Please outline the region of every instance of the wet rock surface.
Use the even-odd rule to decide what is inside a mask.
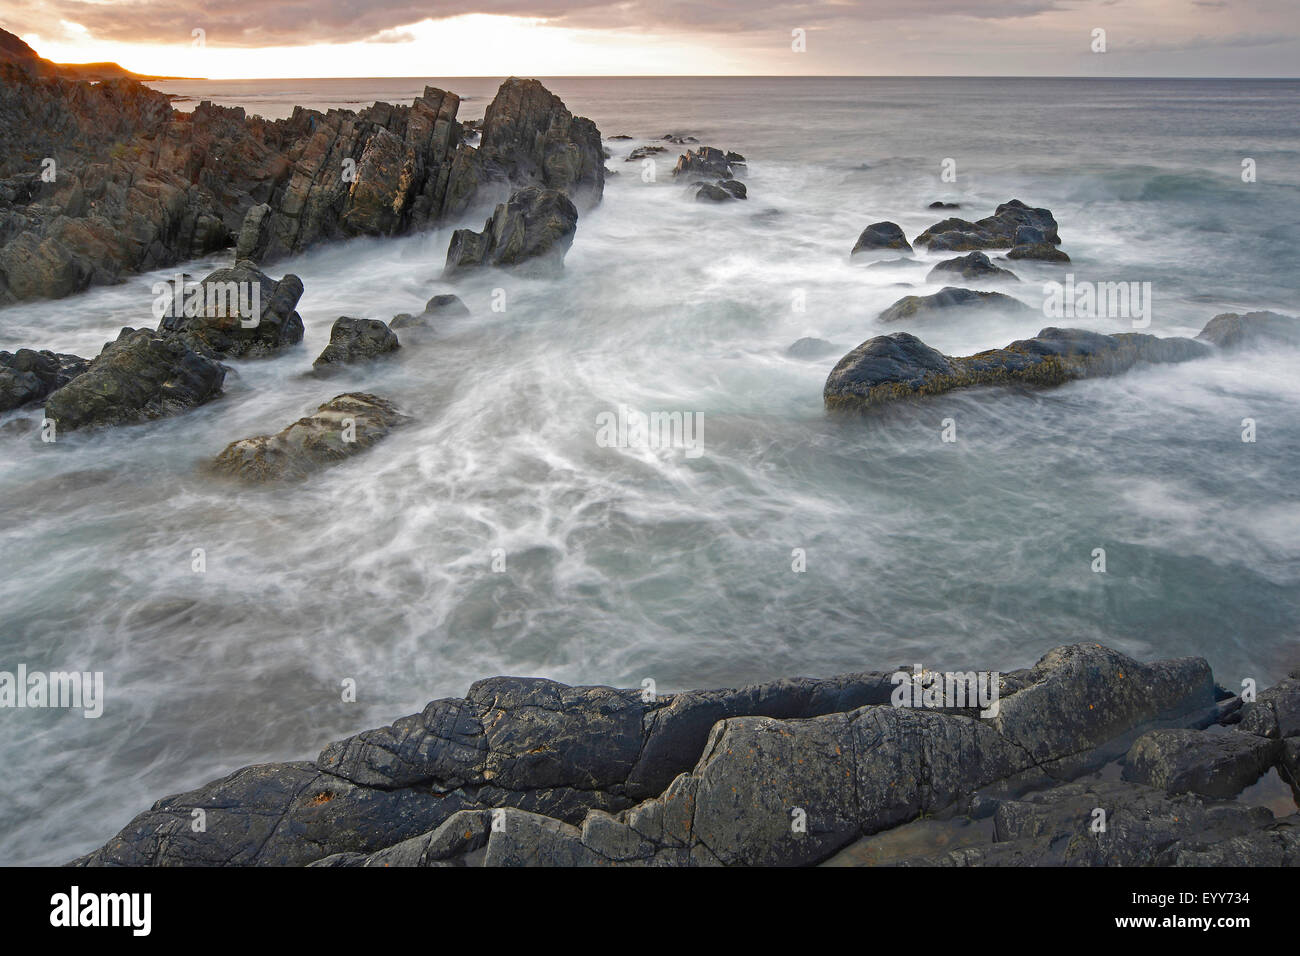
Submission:
[[[562,190],[584,205],[600,201],[605,171],[599,132],[592,121],[573,115],[536,80],[507,79],[487,109],[477,147],[469,146],[457,117],[458,96],[430,87],[408,107],[379,102],[360,111],[296,109],[289,118],[273,121],[203,102],[188,114],[172,112],[167,97],[127,78],[99,84],[33,76],[0,62],[0,135],[23,146],[0,157],[0,303],[65,295],[236,245],[237,257],[265,265],[325,242],[359,236],[399,235],[426,228],[531,184]],[[41,157],[61,157],[54,181],[42,181]]]
[[[993,215],[973,222],[958,218],[949,218],[936,223],[917,236],[915,244],[929,247],[933,251],[962,251],[1009,248],[1017,245],[1017,230],[1027,226],[1040,231],[1043,241],[1052,245],[1060,245],[1057,223],[1050,211],[1044,208],[1032,208],[1015,198],[998,206]]]
[[[854,256],[873,250],[900,250],[912,252],[912,248],[901,228],[893,222],[877,222],[866,227],[859,236],[850,254]]]
[[[1001,293],[978,291],[955,287],[946,287],[936,293],[924,296],[912,295],[903,297],[880,313],[877,320],[886,323],[896,323],[911,320],[924,320],[961,313],[992,311],[1015,314],[1029,311],[1029,307],[1017,299]]]
[[[1132,332],[1104,334],[1078,329],[1045,328],[1035,337],[969,356],[947,357],[907,332],[872,337],[842,358],[828,376],[822,395],[827,409],[861,410],[898,400],[937,395],[961,388],[985,385],[1008,385],[1039,388],[1057,386],[1076,379],[1122,373],[1141,363],[1155,364],[1187,361],[1212,354],[1213,347],[1206,342],[1218,338],[1232,348],[1267,343],[1300,328],[1300,320],[1274,313],[1254,313],[1265,318],[1247,322],[1235,315],[1226,323],[1214,318],[1197,339],[1156,336]],[[924,297],[908,297],[897,304],[914,308]]]
[[[260,358],[274,355],[283,349],[301,342],[304,332],[303,322],[295,308],[304,291],[303,283],[296,275],[288,274],[278,280],[273,279],[248,260],[239,260],[233,267],[216,270],[200,282],[195,302],[202,302],[195,315],[190,315],[186,309],[174,309],[160,321],[158,333],[175,335],[195,350],[222,358]]]
[[[1202,732],[1232,708],[1217,700],[1213,677],[1205,661],[1193,658],[1141,663],[1095,643],[1057,648],[1028,669],[1001,675],[996,709],[894,707],[895,680],[885,671],[823,679],[790,679],[746,688],[656,696],[605,687],[571,687],[543,679],[494,678],[474,684],[465,698],[432,701],[423,712],[331,744],[313,762],[259,765],[156,804],[78,865],[292,865],[349,866],[788,865],[848,860],[949,865],[1204,863],[1215,860],[1297,859],[1295,818],[1278,820],[1264,808],[1091,775],[1147,747],[1152,731],[1162,734],[1162,750],[1198,773],[1219,758],[1198,743],[1213,735],[1277,750],[1280,743],[1236,727]],[[945,827],[960,820],[967,835],[953,847],[905,839],[908,829]],[[1105,809],[1111,825],[1100,835],[1089,829],[1097,806]],[[188,824],[196,807],[207,812],[207,833],[195,833]]]
[[[927,281],[943,281],[956,277],[969,281],[992,280],[1005,280],[1012,281],[1017,279],[1014,273],[994,265],[985,253],[974,251],[966,255],[946,260],[935,265],[927,276]]]
[[[539,274],[554,274],[562,270],[564,258],[575,237],[578,218],[577,209],[565,193],[554,190],[531,187],[515,193],[507,203],[500,203],[480,233],[465,229],[455,230],[450,242],[443,276],[448,279],[466,271],[485,267],[508,267]]]
[[[312,365],[318,372],[327,371],[336,367],[371,360],[398,350],[400,344],[397,336],[388,325],[381,321],[343,316],[336,320],[331,329],[330,342]]]
[[[88,369],[91,360],[68,354],[56,353],[46,350],[19,349],[13,353],[0,350],[0,412],[8,411],[38,402]]]
[[[133,424],[177,414],[220,396],[227,369],[219,362],[188,347],[180,338],[142,329],[124,328],[115,341],[107,344],[86,370],[49,395],[44,412],[60,431],[96,426]]]
[[[255,483],[303,480],[321,468],[343,461],[371,447],[389,435],[393,429],[409,421],[392,403],[373,395],[362,393],[345,393],[321,405],[313,415],[301,419],[277,433],[239,440],[228,445],[210,466],[213,473]]]

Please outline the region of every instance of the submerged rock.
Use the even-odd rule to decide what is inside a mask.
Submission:
[[[383,321],[343,316],[336,320],[331,329],[330,342],[314,362],[313,367],[319,371],[341,365],[370,360],[395,351],[400,347],[398,337]]]
[[[833,353],[836,349],[834,344],[826,340],[813,337],[804,337],[797,340],[786,348],[786,354],[796,358],[807,359],[819,358],[825,355]]]
[[[19,349],[14,353],[0,350],[0,412],[5,412],[40,401],[88,369],[90,360],[69,354],[56,353],[46,350]]]
[[[700,185],[695,197],[697,201],[723,202],[738,199],[747,199],[747,190],[744,184],[734,180],[725,180],[717,183],[705,182]]]
[[[1257,311],[1244,314],[1226,313],[1214,317],[1199,334],[1198,338],[1223,348],[1232,348],[1245,345],[1266,344],[1300,345],[1300,321],[1295,317],[1267,311]]]
[[[958,707],[895,706],[895,681],[888,672],[854,674],[828,680],[790,679],[736,690],[700,691],[644,699],[640,690],[568,686],[537,678],[494,678],[473,684],[465,698],[432,701],[422,712],[329,745],[315,761],[249,767],[191,792],[163,799],[77,865],[302,865],[339,866],[542,865],[793,865],[818,863],[847,848],[869,862],[888,852],[889,834],[941,820],[995,816],[992,836],[955,850],[897,852],[882,862],[933,862],[954,865],[1199,863],[1266,849],[1270,860],[1300,863],[1300,842],[1277,828],[1269,811],[1126,782],[1082,779],[1139,747],[1146,731],[1203,727],[1218,718],[1213,676],[1204,660],[1189,658],[1144,664],[1095,643],[1057,647],[1029,669],[993,676],[999,690],[996,713]],[[1088,840],[1084,829],[1097,805],[1124,823]],[[205,809],[208,828],[197,834],[189,825],[192,809]],[[791,827],[793,809],[803,810],[806,828]]]
[[[893,222],[884,221],[872,224],[865,228],[859,236],[850,254],[854,256],[873,250],[901,250],[912,252],[912,248],[901,228]]]
[[[179,336],[191,348],[221,358],[257,358],[270,356],[302,341],[303,322],[295,307],[303,292],[302,280],[290,273],[279,280],[272,279],[249,260],[239,260],[233,267],[216,270],[201,281],[198,292],[202,304],[196,315],[186,315],[187,310],[173,310],[161,320],[158,332]]]
[[[552,274],[562,270],[564,258],[573,241],[578,219],[578,211],[565,193],[531,186],[512,195],[509,202],[498,205],[481,233],[462,228],[454,232],[449,245],[444,275],[449,278],[466,271],[486,266],[522,268],[531,272]]]
[[[440,316],[468,316],[472,313],[459,297],[453,294],[440,294],[430,298],[421,314],[413,315],[405,313],[394,317],[389,326],[394,329],[405,328],[419,329],[427,327]]]
[[[1006,347],[961,357],[945,356],[909,333],[901,332],[870,338],[840,360],[827,378],[823,394],[825,406],[833,410],[861,410],[900,399],[938,395],[957,389],[983,385],[1014,385],[1047,388],[1080,378],[1118,374],[1141,362],[1156,363],[1179,362],[1209,355],[1209,346],[1188,338],[1164,338],[1138,333],[1101,334],[1077,329],[1045,328],[1034,338],[1013,342]]]
[[[1020,201],[1014,199],[997,207],[992,216],[973,222],[957,218],[945,219],[931,226],[916,238],[915,244],[929,246],[932,251],[963,251],[1014,247],[1017,231],[1024,225],[1040,230],[1044,241],[1053,245],[1060,244],[1057,224],[1050,211],[1044,208],[1032,208]]]
[[[966,255],[943,261],[933,267],[927,277],[927,281],[941,281],[951,276],[955,275],[967,280],[997,279],[1016,280],[1015,274],[994,265],[985,253],[974,251]]]
[[[667,148],[662,146],[654,145],[644,146],[634,148],[625,160],[625,162],[632,162],[642,160],[655,154],[667,152]]]
[[[1006,313],[1020,313],[1029,311],[1029,307],[1013,297],[998,292],[985,292],[953,287],[946,287],[936,293],[923,296],[913,295],[905,296],[881,312],[878,317],[880,322],[893,323],[905,320],[929,319],[940,315],[978,310],[994,310]]]
[[[373,395],[362,393],[345,393],[321,405],[313,415],[299,420],[278,433],[234,441],[214,460],[213,472],[251,482],[269,482],[303,480],[321,468],[344,460],[372,446],[387,436],[392,429],[410,421],[391,403]]]
[[[174,415],[220,396],[227,368],[211,358],[193,350],[178,338],[143,329],[124,328],[115,341],[107,344],[86,370],[50,395],[45,405],[45,416],[53,420],[60,431],[93,426],[131,424]]]

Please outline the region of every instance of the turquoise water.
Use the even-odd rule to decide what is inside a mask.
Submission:
[[[600,126],[613,155],[604,203],[582,217],[563,277],[551,281],[485,275],[450,287],[438,278],[451,230],[326,247],[269,269],[302,276],[305,345],[269,362],[236,362],[223,400],[172,420],[40,443],[29,411],[0,419],[0,668],[104,670],[109,699],[98,721],[61,711],[6,711],[0,786],[0,863],[57,863],[97,846],[154,800],[253,761],[310,758],[328,740],[399,717],[495,673],[671,690],[921,663],[939,669],[1011,669],[1062,643],[1096,639],[1143,658],[1205,655],[1225,685],[1278,679],[1300,650],[1300,378],[1295,350],[1218,357],[1030,395],[999,390],[956,394],[864,421],[827,419],[820,390],[837,357],[883,328],[874,316],[901,295],[939,289],[924,278],[938,255],[893,271],[865,269],[847,254],[865,224],[889,218],[913,236],[943,215],[924,208],[935,198],[961,202],[970,219],[1013,197],[1052,209],[1078,279],[1152,282],[1156,334],[1194,334],[1217,312],[1267,308],[1296,313],[1300,194],[1297,81],[555,79],[547,85]],[[208,481],[197,468],[235,438],[278,430],[334,395],[358,388],[393,399],[417,421],[362,456],[291,489],[243,489]],[[92,354],[122,326],[150,324],[151,275],[67,300],[0,309],[0,344]],[[324,382],[303,377],[339,314],[389,319],[446,290],[462,295],[474,315],[449,320],[389,361]],[[747,203],[697,205],[668,175],[678,150],[660,154],[654,183],[625,154],[670,131],[747,155]],[[279,116],[294,102],[323,107],[412,98],[427,81],[292,81],[157,85]],[[704,453],[601,446],[596,417],[619,406],[702,415]],[[1036,312],[946,320],[907,328],[955,355],[1000,345],[1054,323]],[[1011,263],[1023,282],[998,288],[1037,308],[1058,266]],[[477,119],[499,80],[427,80],[470,96],[461,116]],[[828,339],[836,348],[818,360],[791,359],[784,349],[803,335]],[[1244,417],[1257,420],[1258,442],[1239,440]],[[1244,157],[1256,160],[1258,182],[1240,181]],[[1096,547],[1107,549],[1107,574],[1090,570]],[[191,571],[192,549],[206,550],[207,572]],[[957,182],[940,181],[945,158],[956,160]],[[357,681],[356,703],[339,699],[346,678]],[[1117,332],[1120,319],[1072,323]],[[945,418],[957,423],[956,443],[940,440]],[[216,258],[182,267],[198,274],[224,263]],[[806,554],[806,572],[791,571],[795,548]]]

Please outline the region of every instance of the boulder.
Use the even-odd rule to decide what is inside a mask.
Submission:
[[[744,184],[734,180],[726,180],[715,183],[711,182],[701,183],[695,197],[697,201],[721,202],[747,198],[747,190]]]
[[[389,324],[392,329],[407,328],[415,329],[428,327],[436,319],[441,316],[468,316],[472,313],[459,297],[453,294],[439,294],[429,299],[422,313],[414,315],[404,313],[396,316]]]
[[[0,350],[0,413],[9,411],[40,401],[88,369],[91,360],[68,354],[56,353],[46,350],[19,349],[15,354]]]
[[[1009,271],[993,265],[986,254],[974,250],[966,255],[945,260],[935,265],[927,276],[927,281],[942,281],[955,275],[966,280],[1017,280],[1015,274]]]
[[[674,176],[686,179],[731,180],[735,178],[735,170],[723,151],[709,146],[702,146],[697,150],[689,150],[680,156],[673,171]]]
[[[836,349],[833,343],[823,339],[811,337],[804,337],[797,340],[786,348],[786,354],[794,358],[807,359],[813,359],[822,357],[828,354],[832,354]]]
[[[62,432],[92,426],[131,424],[173,415],[219,397],[227,369],[215,360],[188,347],[180,338],[143,329],[124,328],[115,341],[107,344],[85,371],[49,395],[44,412]]]
[[[957,389],[983,385],[1012,385],[1024,387],[1051,387],[1080,378],[1118,374],[1140,363],[1182,362],[1210,354],[1208,345],[1191,339],[1158,337],[1136,333],[1101,334],[1077,329],[1045,328],[1034,338],[1014,342],[1006,347],[961,357],[945,356],[908,333],[901,332],[870,338],[840,360],[827,378],[822,396],[828,410],[862,410],[900,399],[938,395]]]
[[[1015,298],[996,292],[984,292],[954,287],[946,287],[936,293],[924,296],[912,295],[903,297],[879,314],[878,320],[885,323],[893,323],[909,320],[924,320],[960,312],[989,311],[1016,314],[1030,311],[1029,307]]]
[[[1057,224],[1050,211],[1044,208],[1032,208],[1020,201],[1014,199],[997,207],[993,215],[974,222],[956,218],[945,219],[931,226],[915,239],[915,244],[929,246],[932,251],[966,251],[982,249],[1010,248],[1017,244],[1016,236],[1019,229],[1026,226],[1039,230],[1046,242],[1057,246],[1060,242]]]
[[[862,231],[849,255],[854,256],[867,251],[883,249],[913,251],[902,230],[897,224],[885,221],[871,224]]]
[[[1139,738],[1128,752],[1122,778],[1173,793],[1191,792],[1210,797],[1229,798],[1255,782],[1282,754],[1281,741],[1234,731],[1215,733],[1192,729],[1165,729],[1151,731]]]
[[[1071,261],[1070,257],[1056,246],[1049,242],[1041,241],[1040,242],[1024,243],[1013,246],[1006,254],[1007,258],[1013,260],[1032,260],[1067,263]]]
[[[233,267],[217,270],[203,279],[197,290],[195,315],[190,308],[171,308],[161,321],[158,332],[179,336],[190,348],[221,358],[258,358],[271,356],[285,348],[300,343],[303,337],[303,320],[294,309],[303,292],[303,284],[296,275],[288,274],[279,280],[271,279],[249,260],[239,260]]]
[[[454,232],[449,245],[444,276],[450,278],[467,271],[487,266],[515,268],[538,274],[553,274],[563,269],[563,260],[574,239],[578,217],[577,209],[566,194],[554,190],[531,187],[515,193],[508,202],[498,205],[480,233],[461,228]]]
[[[1226,313],[1213,317],[1197,337],[1225,349],[1256,345],[1300,345],[1300,319],[1269,311],[1257,311],[1244,314]]]
[[[345,460],[381,441],[395,428],[410,421],[391,403],[373,395],[362,393],[344,393],[321,405],[313,415],[301,419],[276,434],[259,436],[230,443],[215,460],[212,467],[215,473],[254,483],[303,480],[321,468]]]
[[[644,159],[658,153],[662,153],[667,151],[666,147],[655,145],[635,147],[629,154],[624,162],[632,162]]]
[[[400,347],[398,338],[388,325],[379,320],[354,318],[343,316],[336,320],[331,329],[330,342],[314,362],[313,367],[319,371],[343,365],[372,360],[380,356],[394,352]]]

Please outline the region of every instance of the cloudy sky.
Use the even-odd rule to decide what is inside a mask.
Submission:
[[[45,56],[60,62],[114,60],[138,72],[211,77],[427,76],[725,74],[1300,76],[1300,0],[705,0],[264,0],[0,0],[0,25],[23,38]]]

